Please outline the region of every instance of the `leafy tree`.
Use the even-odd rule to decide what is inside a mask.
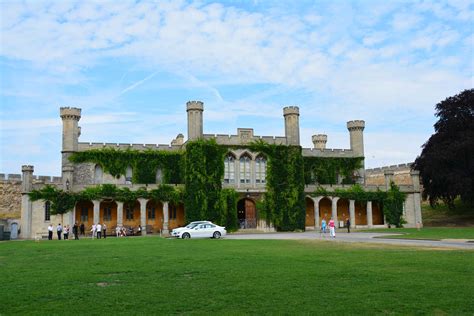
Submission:
[[[464,91],[441,102],[436,105],[436,115],[439,119],[434,126],[436,131],[423,146],[422,154],[415,160],[414,169],[419,170],[424,189],[423,197],[428,198],[432,207],[439,198],[446,203],[450,208],[454,208],[454,200],[459,195],[463,201],[473,204],[474,200],[474,89],[464,90]]]

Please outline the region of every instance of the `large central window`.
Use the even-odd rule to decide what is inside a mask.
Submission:
[[[249,156],[247,155],[245,155],[240,158],[240,183],[250,183],[250,177],[251,173],[250,168],[250,162],[251,160]]]
[[[258,156],[255,162],[256,170],[256,183],[259,184],[265,184],[266,182],[266,160],[264,157]]]
[[[224,167],[224,183],[235,183],[235,159],[230,153],[226,158],[225,156],[224,162],[225,166]]]

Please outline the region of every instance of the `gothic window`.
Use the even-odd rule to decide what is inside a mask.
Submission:
[[[264,157],[260,156],[256,158],[256,183],[259,184],[265,184],[266,182],[266,160]]]
[[[81,217],[81,222],[88,222],[88,209],[86,207],[82,207],[84,208],[81,208],[80,219]]]
[[[250,162],[251,160],[249,156],[245,155],[240,158],[240,183],[250,183]]]
[[[103,179],[103,173],[102,169],[100,165],[96,165],[95,167],[94,174],[94,183],[97,184],[101,184]]]
[[[156,183],[158,184],[162,184],[163,182],[163,173],[161,169],[157,169],[156,174]]]
[[[235,159],[233,155],[230,154],[226,156],[224,162],[225,166],[224,171],[224,183],[235,183]]]
[[[50,221],[51,209],[51,203],[50,201],[46,201],[45,204],[45,221]]]
[[[132,184],[132,170],[131,166],[128,166],[126,170],[125,181],[126,184]]]
[[[103,220],[106,221],[111,221],[112,217],[112,210],[110,206],[104,208]]]
[[[129,220],[133,220],[134,211],[132,207],[129,205],[127,205],[126,208],[126,219]]]
[[[155,207],[152,207],[148,208],[148,219],[151,220],[155,220],[156,218],[156,212]]]

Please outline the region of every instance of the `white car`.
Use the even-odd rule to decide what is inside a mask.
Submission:
[[[191,238],[214,238],[218,239],[226,235],[226,229],[211,222],[207,221],[202,221],[200,222],[193,222],[184,227],[177,228],[172,230],[171,235],[174,237],[186,239]]]

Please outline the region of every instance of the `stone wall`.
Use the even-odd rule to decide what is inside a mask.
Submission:
[[[12,219],[21,217],[21,176],[20,179],[16,178],[12,179],[6,179],[0,180],[0,219]]]
[[[365,172],[366,179],[365,180],[366,185],[385,185],[385,180],[384,171],[391,170],[395,173],[393,178],[396,185],[413,185],[410,173],[412,163],[408,163],[406,164],[402,164],[383,167],[371,169],[367,169]]]

